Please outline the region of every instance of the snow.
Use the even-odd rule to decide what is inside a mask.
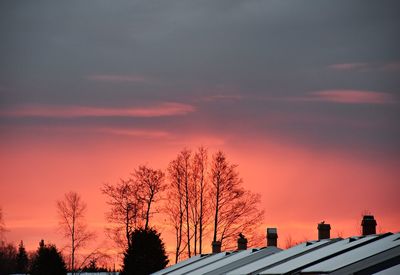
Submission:
[[[266,267],[270,265],[301,253],[303,253],[309,250],[314,249],[322,245],[324,245],[330,242],[330,240],[322,240],[317,242],[314,242],[308,245],[305,243],[300,244],[296,246],[280,252],[278,252],[272,255],[269,255],[266,257],[253,262],[231,271],[227,273],[227,275],[244,274],[250,274],[259,270],[263,270]]]
[[[304,272],[331,272],[339,269],[361,260],[362,260],[390,249],[400,245],[400,233],[390,235],[382,239],[376,241],[354,249],[345,253],[339,255],[335,257],[322,262],[302,270]]]
[[[171,272],[168,272],[168,274],[178,274],[180,275],[191,271],[203,266],[214,262],[219,260],[229,254],[228,252],[223,252],[215,254],[203,258],[190,264],[186,265]]]
[[[252,249],[242,251],[234,253],[233,253],[220,260],[205,266],[203,266],[198,269],[192,271],[191,274],[204,274],[226,265],[230,264],[240,259],[248,256],[252,253],[254,253]]]
[[[259,273],[262,274],[269,274],[286,273],[302,267],[307,264],[312,263],[325,257],[329,256],[333,254],[350,248],[355,246],[377,238],[374,234],[373,236],[369,236],[362,238],[357,239],[349,243],[349,239],[339,240],[341,241],[334,242],[317,250],[310,252],[295,258],[291,260],[286,261],[279,265],[278,265]]]
[[[153,275],[160,275],[165,274],[182,267],[194,262],[200,259],[200,258],[204,258],[210,255],[197,255],[187,259],[179,262],[174,265],[168,267],[152,274]]]

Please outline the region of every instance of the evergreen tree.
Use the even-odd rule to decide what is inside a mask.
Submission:
[[[21,241],[19,245],[18,253],[16,257],[16,272],[19,273],[24,273],[24,274],[28,272],[28,256],[22,241]]]
[[[67,273],[66,265],[63,259],[61,254],[54,245],[45,245],[43,240],[40,241],[39,246],[33,261],[30,275],[66,275]]]
[[[11,274],[15,273],[16,264],[16,259],[17,251],[13,244],[7,244],[1,241],[0,242],[0,274]]]
[[[127,249],[124,256],[123,269],[120,275],[129,275],[133,274],[138,275],[145,275],[155,272],[164,268],[168,263],[168,259],[166,255],[164,244],[160,238],[160,234],[156,230],[148,228],[150,229],[137,229],[132,233],[131,238],[131,247]]]

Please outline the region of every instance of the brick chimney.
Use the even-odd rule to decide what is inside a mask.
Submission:
[[[247,240],[243,234],[241,233],[240,232],[239,237],[237,241],[237,250],[246,250],[247,248]]]
[[[330,231],[331,227],[330,224],[326,224],[323,220],[322,222],[318,224],[318,240],[326,239],[330,239]]]
[[[364,215],[363,218],[361,225],[362,225],[362,235],[369,235],[376,234],[376,227],[377,223],[373,215]]]
[[[212,244],[212,253],[220,253],[221,251],[221,242],[219,241],[213,241]]]
[[[277,228],[267,228],[267,245],[268,247],[271,246],[277,247],[277,238],[278,240]]]

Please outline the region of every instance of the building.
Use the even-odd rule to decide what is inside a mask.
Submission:
[[[346,238],[330,238],[330,225],[323,222],[318,225],[318,240],[305,242],[285,250],[276,247],[278,235],[275,228],[267,228],[267,247],[247,249],[247,241],[242,235],[238,240],[238,250],[220,252],[220,243],[213,244],[213,253],[195,256],[152,274],[159,275],[205,274],[210,275],[224,274],[231,275],[254,274],[380,274],[400,274],[400,233],[392,233],[376,234],[376,221],[372,215],[363,216],[362,227],[363,235]]]

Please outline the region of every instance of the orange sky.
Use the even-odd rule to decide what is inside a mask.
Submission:
[[[108,182],[115,183],[119,178],[127,177],[138,164],[146,163],[156,168],[164,169],[169,161],[186,145],[193,148],[200,144],[206,145],[210,152],[220,148],[226,151],[230,160],[238,164],[240,173],[247,188],[262,195],[262,205],[266,212],[264,223],[266,227],[271,226],[278,227],[280,245],[284,247],[286,238],[290,235],[294,240],[315,239],[317,235],[316,227],[318,222],[324,220],[332,224],[332,236],[339,234],[346,236],[359,234],[361,212],[367,210],[376,216],[378,223],[378,231],[399,231],[397,192],[397,186],[400,173],[398,169],[399,160],[372,156],[365,152],[352,152],[298,145],[284,139],[276,139],[266,140],[221,136],[205,133],[201,136],[188,136],[180,138],[151,137],[146,139],[123,135],[81,132],[72,134],[59,129],[51,131],[44,129],[19,129],[18,131],[2,134],[1,175],[0,201],[5,215],[5,222],[8,229],[7,240],[16,243],[23,239],[28,249],[34,250],[41,237],[62,247],[65,243],[57,229],[55,201],[71,190],[79,192],[88,205],[87,220],[91,229],[97,231],[99,242],[105,239],[103,231],[105,224],[104,214],[107,208],[100,190],[102,183]],[[167,241],[172,239],[168,236],[168,228],[160,228]]]

